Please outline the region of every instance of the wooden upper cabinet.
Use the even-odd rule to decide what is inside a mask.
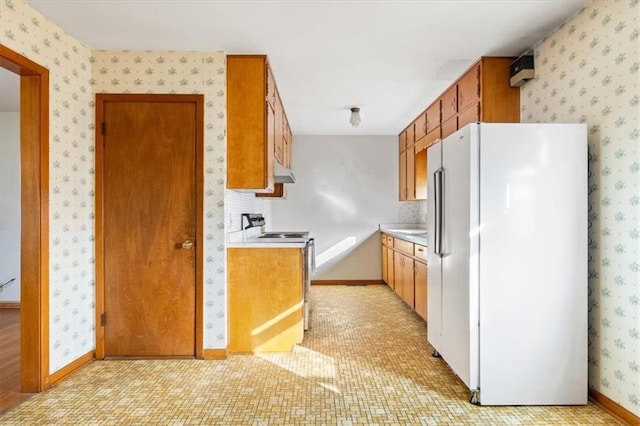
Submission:
[[[406,142],[406,148],[408,148],[414,145],[415,141],[415,136],[414,123],[411,123],[406,130],[407,139]]]
[[[457,113],[457,85],[454,85],[447,90],[442,96],[441,100],[442,116],[442,121],[444,122]]]
[[[400,193],[400,200],[415,199],[422,199],[426,191],[423,187],[422,170],[424,162],[421,152],[440,139],[445,138],[471,122],[520,122],[520,88],[511,88],[509,82],[510,64],[516,58],[504,57],[482,57],[475,63],[434,102],[400,135],[401,151],[414,145],[413,169],[409,170],[410,159],[406,158],[401,163],[406,164],[400,179],[415,179],[414,199],[405,193]],[[401,189],[407,189],[408,183],[401,183]],[[426,118],[426,128],[422,124]]]
[[[441,102],[439,98],[438,100],[428,107],[426,111],[426,128],[427,133],[431,132],[440,125],[440,118],[441,112],[440,108]]]
[[[276,90],[275,103],[275,138],[274,155],[276,160],[283,166],[285,162],[284,145],[285,131],[284,112],[281,100],[277,91]]]
[[[408,150],[405,150],[400,153],[399,160],[399,200],[402,201],[407,200],[407,156]]]
[[[442,139],[443,139],[455,132],[458,128],[457,124],[458,120],[458,116],[453,116],[447,120],[442,122],[441,131],[441,135]]]
[[[516,58],[502,57],[486,57],[481,59],[480,64],[481,68],[480,75],[480,121],[487,122],[500,122],[505,123],[520,122],[520,87],[510,87],[509,81],[510,65]]]
[[[227,55],[227,188],[257,192],[272,192],[274,188],[274,154],[276,123],[275,112],[268,101],[271,86],[275,90],[275,82],[269,85],[270,71],[266,55]]]
[[[284,153],[283,151],[284,161],[283,166],[287,168],[291,168],[291,160],[292,138],[292,133],[285,113],[284,118],[284,139],[283,137],[284,145]]]
[[[415,188],[415,162],[414,147],[406,149],[406,200],[416,200]]]
[[[481,121],[480,118],[481,117],[480,110],[481,106],[479,101],[476,100],[473,104],[467,107],[466,109],[459,113],[458,117],[458,121],[457,125],[459,129],[472,122],[476,122]]]
[[[267,90],[266,99],[269,104],[272,108],[275,108],[276,100],[276,88],[275,79],[270,67],[267,67]]]
[[[422,112],[414,122],[414,130],[415,134],[414,137],[416,143],[422,139],[427,133],[427,129],[426,114]]]
[[[466,72],[458,81],[458,112],[462,111],[473,103],[479,99],[480,93],[480,71],[481,73],[480,62]]]
[[[405,130],[399,134],[399,152],[400,152],[404,151],[407,147],[407,131]]]

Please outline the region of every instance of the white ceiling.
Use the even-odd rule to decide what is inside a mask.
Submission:
[[[294,134],[363,134],[396,135],[474,61],[481,56],[502,55],[519,56],[584,6],[584,0],[384,0],[263,0],[225,1],[203,0],[29,0],[29,4],[72,36],[94,49],[223,51],[227,53],[263,53],[269,56],[288,117]],[[350,106],[360,106],[362,123],[358,129],[352,129],[348,123]]]

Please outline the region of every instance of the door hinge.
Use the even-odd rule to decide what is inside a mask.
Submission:
[[[106,315],[105,313],[101,313],[100,320],[100,322],[101,326],[105,326],[106,322]]]
[[[103,122],[101,124],[101,131],[102,135],[106,135],[106,124],[107,123]]]

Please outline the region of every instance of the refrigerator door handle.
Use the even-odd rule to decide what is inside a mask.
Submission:
[[[444,172],[443,168],[440,168],[434,172],[434,195],[435,201],[434,205],[435,209],[434,214],[435,221],[434,238],[434,253],[442,256],[442,249],[443,213],[443,172]]]

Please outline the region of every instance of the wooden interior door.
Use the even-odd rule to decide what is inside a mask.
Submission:
[[[190,357],[196,354],[196,228],[196,127],[197,108],[194,102],[159,102],[143,97],[141,101],[106,101],[101,104],[103,119],[103,175],[102,187],[104,290],[104,357]]]

